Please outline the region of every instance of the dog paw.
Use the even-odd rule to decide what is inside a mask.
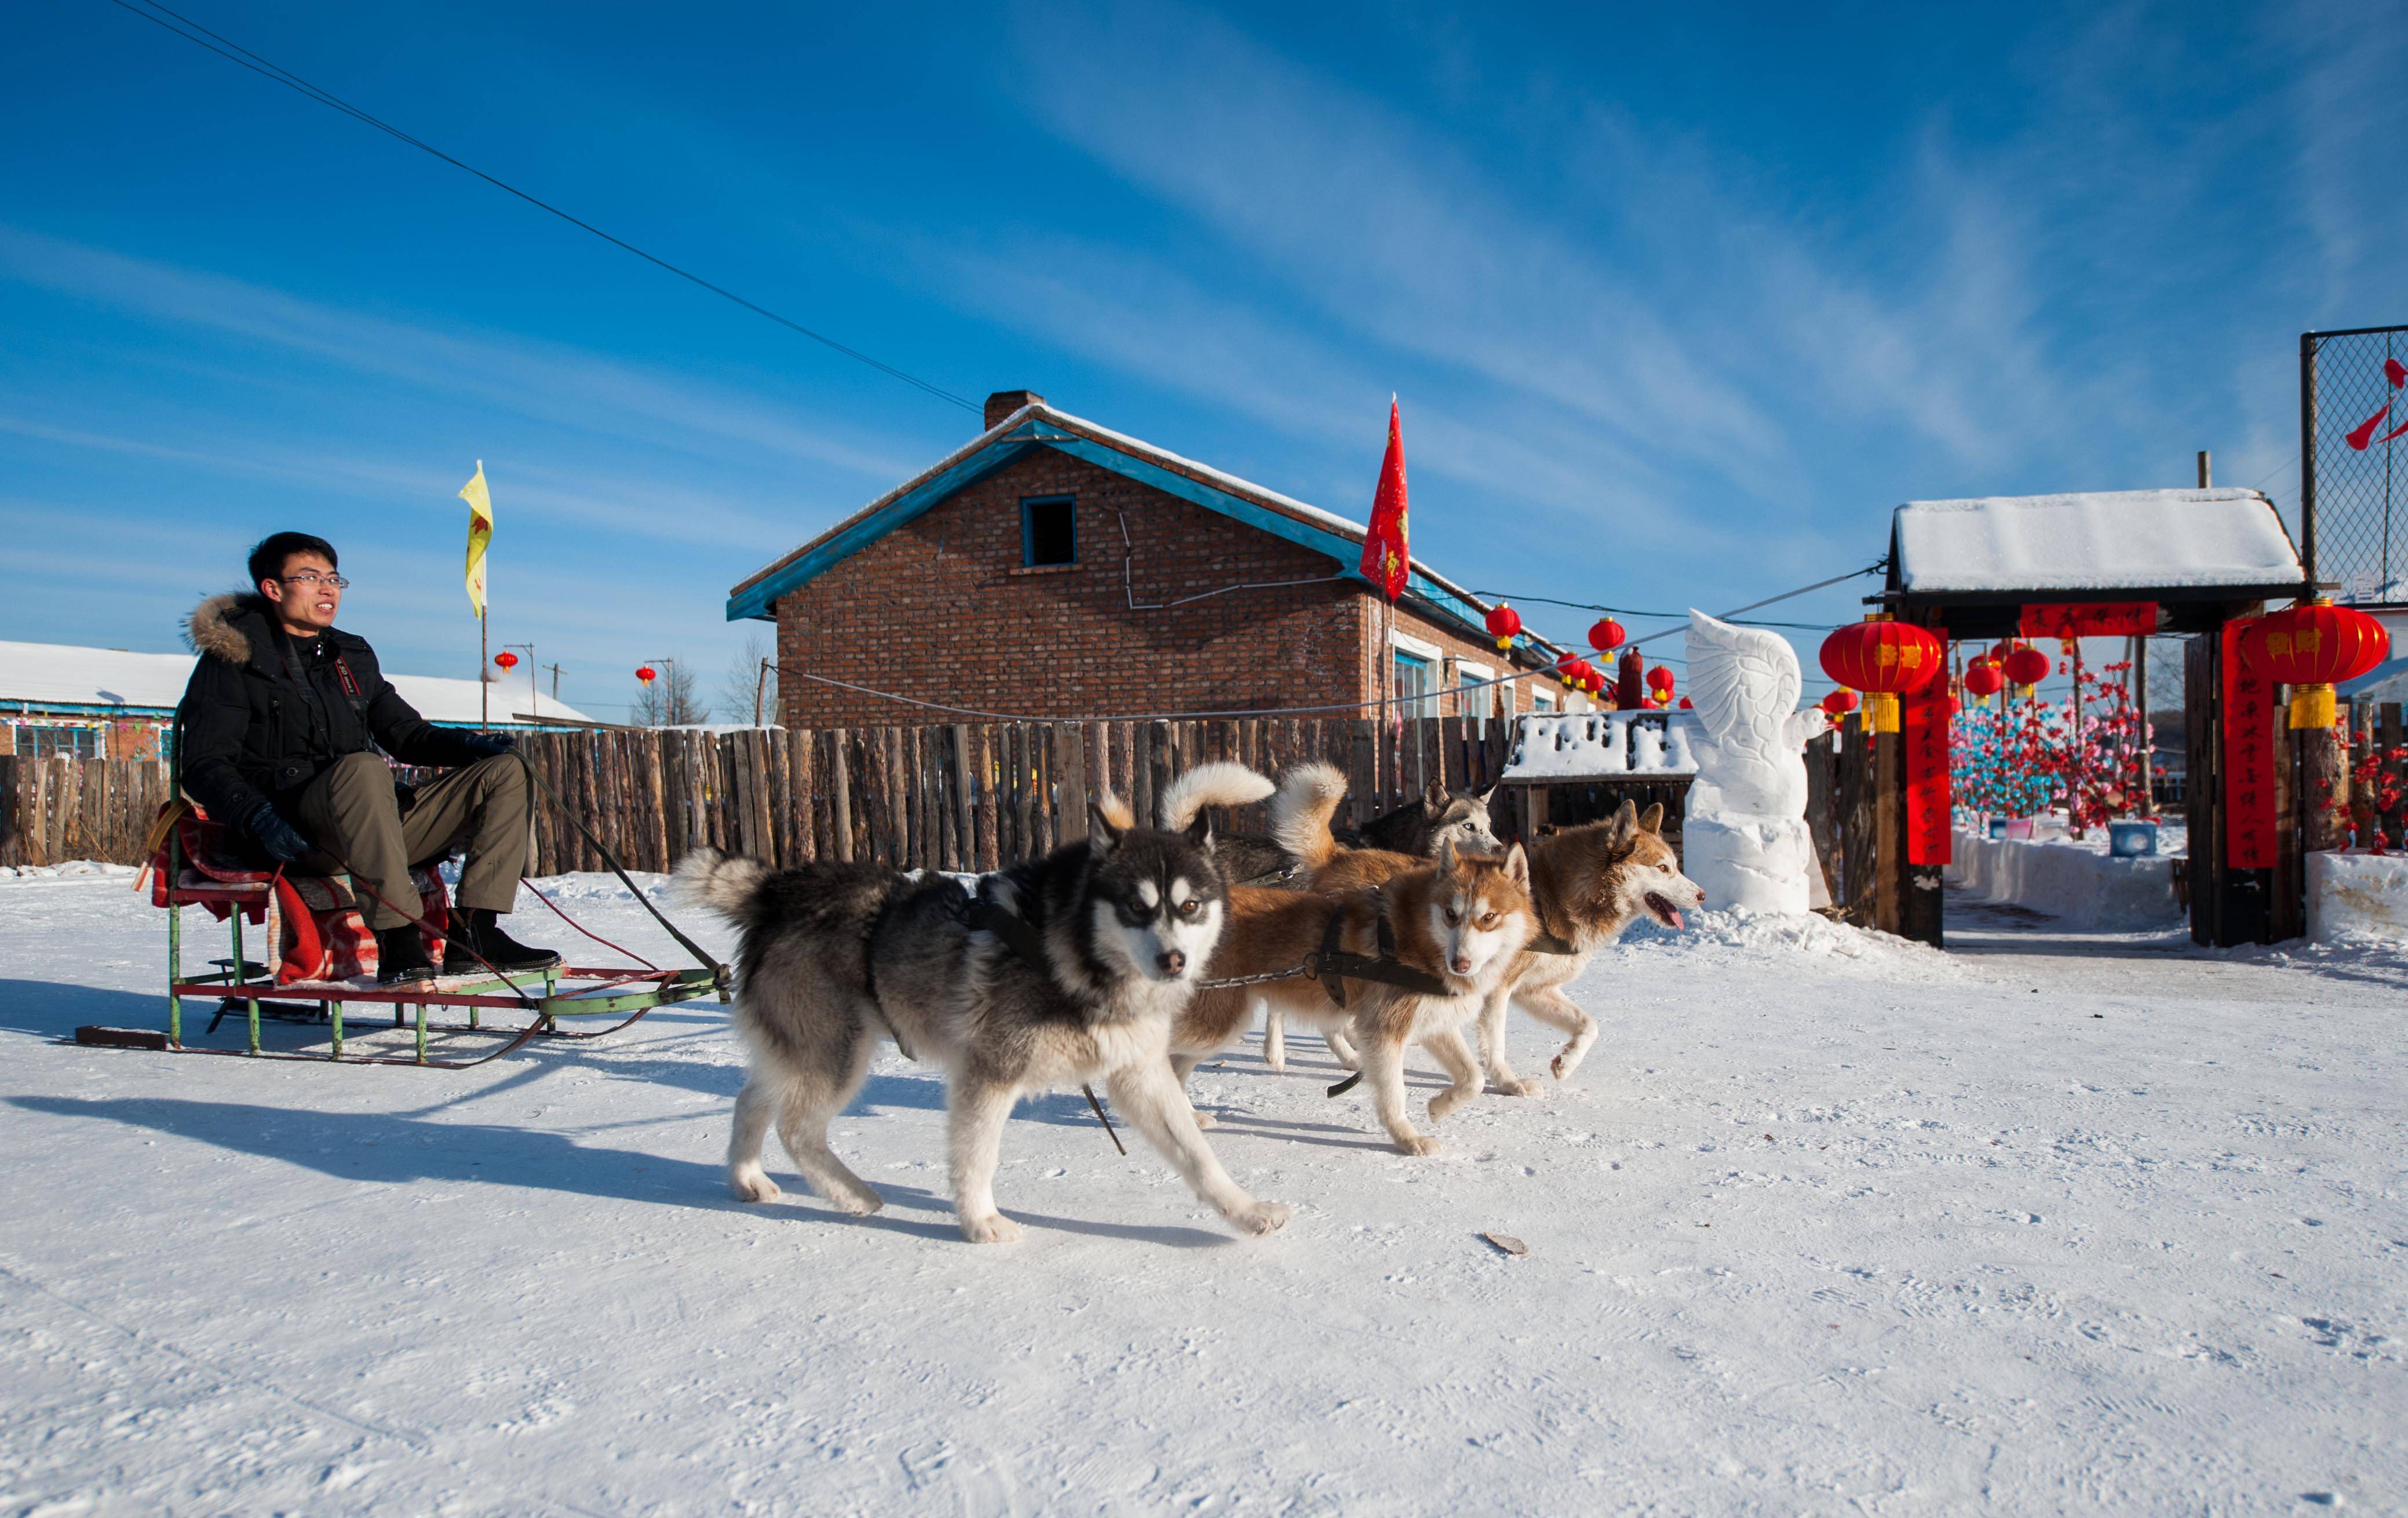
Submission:
[[[991,1214],[982,1218],[965,1218],[961,1224],[966,1239],[975,1244],[1001,1244],[1016,1242],[1023,1233],[1017,1224],[999,1214]]]
[[[878,1194],[866,1188],[858,1192],[832,1192],[827,1198],[830,1205],[840,1212],[855,1216],[868,1215],[883,1209],[883,1198]]]
[[[1276,1232],[1286,1224],[1292,1217],[1292,1210],[1288,1205],[1272,1202],[1257,1202],[1226,1214],[1228,1222],[1242,1234],[1258,1237]]]
[[[1492,1081],[1487,1088],[1500,1096],[1519,1097],[1537,1097],[1542,1095],[1545,1088],[1540,1081],[1517,1077]]]
[[[1426,1156],[1437,1154],[1441,1150],[1438,1140],[1427,1136],[1415,1134],[1408,1138],[1396,1139],[1397,1146],[1401,1153],[1413,1156]]]
[[[757,1203],[774,1201],[781,1196],[781,1188],[755,1165],[729,1171],[728,1181],[731,1193],[739,1202]]]
[[[1427,1109],[1429,1118],[1435,1123],[1442,1120],[1450,1113],[1478,1093],[1478,1088],[1469,1090],[1449,1090],[1432,1098]]]
[[[1557,1081],[1568,1080],[1577,1068],[1584,1052],[1567,1051],[1557,1054],[1551,1062],[1551,1072]]]

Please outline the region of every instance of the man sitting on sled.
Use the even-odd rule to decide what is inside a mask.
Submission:
[[[560,962],[558,954],[519,944],[503,933],[496,919],[513,908],[529,842],[530,780],[508,737],[442,728],[428,723],[384,680],[368,643],[334,626],[345,585],[332,545],[312,535],[286,531],[265,537],[249,555],[250,592],[205,599],[188,620],[187,639],[201,656],[178,710],[176,753],[180,787],[218,821],[233,825],[276,860],[343,868],[366,891],[361,906],[377,940],[381,985],[430,982],[437,977],[413,922],[423,910],[408,867],[442,854],[464,835],[467,845],[442,973],[478,973],[485,962],[503,971],[540,969]],[[379,748],[406,764],[448,767],[448,772],[404,797]]]

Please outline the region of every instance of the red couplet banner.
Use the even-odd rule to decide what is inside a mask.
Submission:
[[[1943,866],[1952,862],[1952,799],[1950,767],[1950,723],[1955,705],[1944,680],[1934,680],[1925,691],[1901,696],[1901,754],[1906,804],[1906,854],[1909,865]]]
[[[2025,637],[2061,637],[2145,636],[2156,632],[2159,609],[2156,602],[2081,603],[2027,605],[2021,608],[2019,632]]]
[[[2243,635],[2254,625],[2254,619],[2227,623],[2222,630],[2221,678],[2224,712],[2225,827],[2228,866],[2233,868],[2272,868],[2276,864],[2276,815],[2273,765],[2273,690],[2269,672],[2252,666],[2243,654]]]

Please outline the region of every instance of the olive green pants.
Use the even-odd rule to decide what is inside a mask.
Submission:
[[[418,789],[407,815],[398,809],[392,769],[375,753],[344,755],[301,792],[294,806],[299,829],[349,869],[372,895],[359,904],[373,930],[401,926],[422,915],[422,903],[408,875],[410,866],[440,860],[456,840],[467,848],[454,905],[466,909],[510,912],[528,857],[530,800],[527,776],[519,759],[505,753],[450,770]]]

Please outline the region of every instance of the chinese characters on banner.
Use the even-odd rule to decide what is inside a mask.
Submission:
[[[1955,705],[1944,680],[1932,680],[1924,690],[1901,695],[1901,753],[1906,806],[1906,862],[1918,866],[1944,866],[1952,861],[1950,721]]]
[[[2224,745],[2226,841],[2228,866],[2234,868],[2272,868],[2277,864],[2272,687],[2267,671],[2254,666],[2243,656],[2243,635],[2255,626],[2254,619],[2229,623],[2222,628],[2221,678],[2224,710]]]
[[[2158,607],[2155,602],[2086,603],[2026,605],[2021,609],[2019,633],[2026,637],[2061,637],[2148,636],[2157,630]]]

